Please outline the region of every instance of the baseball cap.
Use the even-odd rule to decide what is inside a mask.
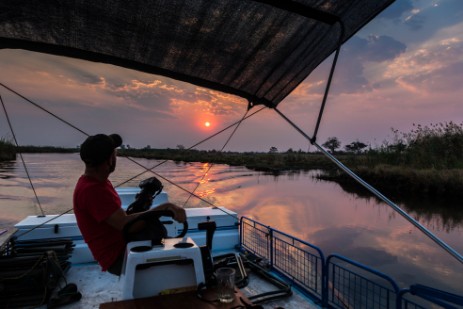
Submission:
[[[116,134],[107,135],[103,134],[98,134],[93,136],[89,136],[82,144],[80,148],[80,156],[82,160],[87,164],[92,165],[98,165],[102,163],[110,157],[114,150],[122,145],[122,139],[120,135]]]

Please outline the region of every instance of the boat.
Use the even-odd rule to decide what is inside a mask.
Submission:
[[[461,255],[431,233],[393,203],[353,173],[317,143],[317,136],[341,46],[372,19],[394,2],[393,0],[299,1],[258,0],[250,1],[113,1],[104,3],[86,0],[64,1],[45,0],[37,2],[0,1],[0,48],[15,48],[105,63],[165,76],[210,89],[236,95],[248,100],[248,112],[260,107],[272,109],[343,170],[390,206],[458,260],[463,263]],[[149,241],[136,241],[128,243],[123,273],[117,281],[112,275],[100,271],[81,236],[73,214],[31,216],[16,224],[15,229],[5,232],[4,265],[26,264],[40,275],[45,273],[49,279],[36,283],[40,288],[30,299],[21,290],[25,282],[10,283],[14,276],[3,275],[4,286],[2,304],[4,308],[38,305],[53,307],[66,305],[70,308],[133,306],[148,303],[153,305],[189,297],[209,305],[221,306],[207,294],[216,269],[220,267],[235,267],[237,274],[237,296],[231,306],[238,308],[255,308],[260,304],[268,308],[432,308],[436,306],[453,309],[463,305],[462,296],[418,284],[402,289],[387,275],[342,256],[325,254],[314,245],[222,207],[187,209],[188,226],[178,224],[165,217],[161,218],[172,237],[165,239],[163,244],[154,244]],[[334,54],[333,62],[313,135],[307,134],[283,114],[278,106],[321,62]],[[118,192],[126,208],[141,188],[121,188]],[[155,205],[168,200],[168,194],[164,192],[155,198]],[[24,97],[6,85],[1,83],[2,88]],[[165,279],[155,285],[152,280],[160,277]],[[69,282],[77,282],[79,291],[73,286]],[[13,256],[20,251],[24,256]]]

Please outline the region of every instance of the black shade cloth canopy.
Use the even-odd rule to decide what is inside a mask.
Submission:
[[[246,0],[225,0],[221,1],[203,0],[166,1],[118,0],[105,1],[95,0],[0,0],[0,48],[17,48],[107,63],[151,73],[159,74],[205,87],[241,96],[247,99],[252,103],[275,107],[342,43],[343,43],[395,0],[307,0],[303,1],[271,0],[254,1]]]

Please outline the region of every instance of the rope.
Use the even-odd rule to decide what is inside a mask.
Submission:
[[[195,194],[194,193],[198,186],[191,192],[181,186],[162,176],[154,171],[154,169],[165,163],[170,160],[164,160],[161,162],[150,168],[147,168],[128,156],[123,156],[127,159],[141,167],[146,170],[138,174],[115,186],[116,188],[121,186],[148,172],[150,172],[185,192],[189,194],[188,198],[184,205],[187,203],[191,196],[193,196],[211,206],[221,211],[230,216],[235,217],[234,214],[229,213],[223,209],[216,206],[212,203],[205,199]],[[229,129],[234,126],[235,126],[234,132],[232,134],[228,139],[221,151],[222,151],[229,141],[235,132],[237,128],[241,122],[262,111],[265,107],[261,107],[260,109],[247,116],[248,110],[245,114],[241,120],[235,122],[230,125],[197,143],[187,148],[186,151],[192,149],[218,135]],[[207,173],[209,170],[205,172]]]
[[[148,168],[128,156],[122,156],[146,170],[115,186],[116,188],[142,175],[147,172],[152,172],[152,173],[185,192],[190,195],[184,205],[186,204],[189,199],[193,196],[209,205],[210,206],[221,211],[226,214],[234,217],[234,215],[218,207],[211,202],[199,196],[153,171],[156,168],[168,161],[167,159],[150,168]],[[86,132],[62,118],[46,109],[35,102],[9,87],[2,83],[0,83],[1,86],[41,110],[86,136],[90,136],[90,134]],[[236,127],[232,134],[228,139],[222,149],[226,146],[236,131],[237,127],[245,120],[263,110],[265,107],[262,108],[246,116],[247,112],[245,114],[241,119],[210,136],[198,142],[187,149],[188,150],[192,149],[220,134],[234,126]],[[45,214],[43,210],[39,199],[26,165],[21,152],[19,153],[25,170],[36,199],[41,211],[40,217],[45,217]],[[29,230],[24,232],[17,237],[20,237],[29,233],[38,228],[39,228],[73,210],[73,208],[71,208],[58,215],[38,225],[33,227]],[[0,95],[1,102],[17,147],[19,147],[4,104],[3,100]]]
[[[31,178],[26,164],[21,152],[19,153],[21,160],[22,164],[26,173],[28,179],[38,205],[41,213],[40,217],[44,217],[45,215],[39,199],[34,186]],[[2,97],[0,94],[0,99],[8,124],[9,127],[13,137],[16,147],[19,148],[19,145],[17,139],[15,135],[14,130],[7,111]]]
[[[76,126],[67,121],[53,113],[44,108],[43,107],[24,96],[7,86],[2,83],[0,83],[0,87],[1,86],[18,96],[34,106],[45,112],[67,125],[87,136],[89,136],[89,134],[85,132]]]
[[[53,113],[44,108],[11,88],[0,82],[0,85],[6,89],[24,100],[29,103],[69,126],[80,132],[86,136],[90,135],[74,125]],[[44,217],[45,215],[44,211],[42,207],[37,193],[34,187],[32,180],[30,176],[24,159],[21,152],[19,152],[20,157],[24,168],[26,172],[28,179],[33,191],[36,200],[40,209],[41,213],[40,217]],[[15,136],[14,131],[9,118],[5,105],[0,94],[0,98],[4,111],[6,117],[17,148],[19,145]],[[54,220],[55,218],[47,221],[31,229],[30,231],[42,226],[48,222]],[[73,209],[70,209],[63,213],[58,216],[59,217]],[[26,234],[27,232],[23,233]]]
[[[59,273],[59,278],[56,278],[57,282],[62,278],[67,285],[67,280],[61,267],[59,263],[59,259],[55,251],[51,250],[44,252],[30,268],[25,270],[25,271],[17,276],[10,277],[6,277],[2,276],[0,279],[0,282],[4,282],[5,285],[7,281],[18,280],[26,277],[33,272],[36,268],[42,264],[44,265],[41,270],[42,277],[42,281],[44,288],[42,299],[38,305],[41,305],[45,303],[48,293],[47,294],[49,280],[53,280],[52,274]],[[51,266],[54,267],[55,271],[50,270]]]
[[[231,124],[223,129],[206,138],[195,144],[191,146],[184,150],[186,151],[190,150],[198,146],[216,136],[222,133],[235,125],[242,120],[236,122]],[[165,163],[170,161],[166,159],[161,162],[150,168],[148,168],[144,167],[145,169],[146,170],[138,174],[115,186],[116,188],[125,184],[131,181],[147,172],[153,172],[154,169]],[[267,107],[261,107],[260,109],[245,117],[243,120],[247,119],[262,111],[262,110],[266,108]],[[127,156],[123,156],[126,158],[130,160],[132,160]]]
[[[35,263],[33,264],[31,268],[27,269],[21,274],[17,276],[10,277],[6,277],[2,276],[0,279],[0,282],[4,282],[3,284],[8,285],[7,281],[12,280],[18,280],[23,278],[27,276],[31,273],[41,264],[46,261],[47,257],[46,253],[43,254],[43,255],[39,257]],[[44,284],[44,290],[43,294],[42,295],[42,299],[39,304],[40,305],[44,303],[46,299],[47,291],[47,284]],[[45,283],[48,278],[47,277],[47,271],[46,269],[42,272],[43,278],[42,276],[43,283]]]
[[[222,153],[225,148],[228,144],[229,142],[236,132],[238,128],[244,120],[249,110],[246,110],[246,111],[241,119],[237,124],[232,132],[222,147],[219,152]],[[185,207],[188,202],[193,194],[197,190],[201,183],[212,168],[214,165],[215,164],[211,164],[195,187],[192,192],[188,197],[184,203],[183,207]]]

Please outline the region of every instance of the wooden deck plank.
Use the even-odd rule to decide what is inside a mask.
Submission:
[[[235,297],[233,302],[226,304],[220,303],[216,298],[216,292],[213,290],[205,290],[201,298],[197,295],[196,291],[192,291],[175,294],[157,296],[153,297],[104,303],[100,305],[99,309],[142,309],[155,308],[159,309],[176,308],[181,309],[183,308],[188,309],[192,308],[199,309],[210,309],[219,308],[221,309],[234,308],[248,304],[252,304],[244,295],[240,290],[235,288]]]

